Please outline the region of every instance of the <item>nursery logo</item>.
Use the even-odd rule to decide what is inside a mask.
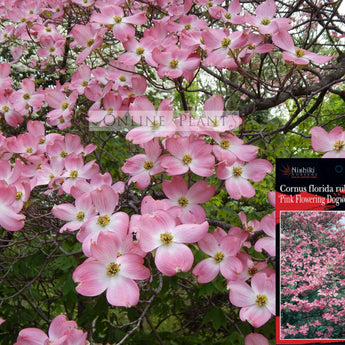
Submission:
[[[317,178],[317,174],[315,166],[297,167],[299,166],[291,166],[287,164],[280,169],[282,175],[293,178]]]
[[[287,166],[282,167],[282,169],[280,170],[282,174],[282,175],[290,177],[291,175],[291,169],[289,165],[285,165]]]

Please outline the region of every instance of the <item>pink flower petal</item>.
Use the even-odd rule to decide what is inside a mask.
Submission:
[[[252,305],[254,305],[256,301],[256,295],[252,289],[249,285],[243,282],[231,282],[229,283],[230,291],[230,302],[236,306],[240,307],[244,307]]]
[[[194,257],[190,249],[186,245],[177,243],[172,243],[172,244],[160,246],[157,250],[155,256],[155,263],[159,271],[168,276],[172,276],[179,272],[185,272],[189,271],[193,264]]]
[[[78,266],[74,272],[72,277],[75,282],[80,284],[76,288],[77,292],[85,296],[95,296],[99,295],[106,290],[109,284],[110,277],[107,276],[107,272],[106,268],[103,263],[98,262],[91,258],[88,258],[85,262]]]
[[[206,221],[201,224],[184,224],[176,226],[172,233],[173,233],[174,241],[181,243],[192,243],[200,241],[206,234],[210,225]]]
[[[213,258],[207,258],[198,263],[193,270],[194,271],[191,272],[199,278],[197,279],[198,283],[207,283],[215,279],[219,272],[220,266],[220,265],[215,262]]]
[[[139,289],[137,284],[131,279],[124,277],[116,277],[115,279],[111,279],[111,281],[106,293],[107,300],[111,305],[118,306],[129,307],[133,306],[137,304],[139,300]]]

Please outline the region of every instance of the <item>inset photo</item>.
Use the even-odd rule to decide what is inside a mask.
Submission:
[[[280,211],[280,339],[311,340],[317,339],[332,340],[345,340],[345,306],[345,211]]]

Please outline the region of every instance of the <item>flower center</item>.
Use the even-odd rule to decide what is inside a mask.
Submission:
[[[21,199],[23,193],[21,192],[23,191],[18,191],[16,194],[16,198],[14,199],[19,200]]]
[[[269,25],[271,22],[269,18],[265,18],[261,20],[260,24],[265,25]]]
[[[248,268],[248,273],[250,276],[254,276],[258,271],[259,270],[255,267],[251,267],[253,268]]]
[[[122,21],[122,17],[120,16],[114,16],[113,18],[116,23],[120,23]]]
[[[186,207],[189,203],[188,199],[182,196],[182,198],[181,196],[178,200],[178,204],[182,207],[184,207],[182,208]]]
[[[253,226],[248,226],[247,229],[248,232],[252,232],[254,230]]]
[[[76,214],[76,218],[78,221],[82,221],[84,219],[85,215],[86,214],[82,211],[80,211]]]
[[[187,165],[191,163],[192,161],[192,156],[188,154],[184,155],[184,156],[182,160],[185,165]]]
[[[42,138],[42,139],[39,140],[39,143],[40,145],[44,144],[46,140]]]
[[[86,45],[89,47],[91,47],[95,42],[96,41],[92,38],[90,38],[86,41]]]
[[[50,52],[54,52],[55,51],[55,47],[50,47],[49,50]]]
[[[217,252],[214,256],[213,258],[215,262],[216,263],[220,263],[224,258],[224,253],[220,251],[221,252]]]
[[[173,237],[171,233],[167,232],[160,235],[160,237],[161,241],[163,245],[168,245],[172,243],[173,239]]]
[[[149,170],[153,168],[154,166],[153,162],[151,161],[145,161],[143,166],[145,170]]]
[[[170,67],[173,69],[177,68],[178,64],[179,63],[177,59],[174,59],[170,61]]]
[[[233,16],[229,13],[227,13],[223,16],[227,19],[230,20],[232,17]]]
[[[108,215],[102,215],[104,216],[99,216],[97,222],[97,224],[102,226],[104,227],[110,223],[110,219]]]
[[[260,307],[262,307],[266,305],[268,300],[267,296],[265,295],[257,295],[256,304]]]
[[[4,112],[8,112],[9,111],[9,107],[5,105],[5,106],[2,107],[2,109]]]
[[[23,96],[23,99],[27,100],[30,99],[30,95],[27,93],[26,92]]]
[[[126,81],[126,77],[122,75],[119,77],[119,79],[121,82],[125,82]]]
[[[64,158],[67,157],[68,153],[66,151],[62,151],[60,154],[60,157]]]
[[[233,170],[233,176],[238,177],[242,175],[242,168],[240,167],[234,167]]]
[[[78,171],[76,170],[71,170],[70,173],[70,178],[74,179],[78,177]]]
[[[343,140],[337,140],[334,145],[334,146],[333,150],[338,152],[342,150],[345,146],[345,144]]]
[[[221,44],[223,48],[227,48],[230,44],[231,43],[231,39],[229,38],[224,38],[221,42]]]
[[[84,81],[86,80],[82,81],[81,85],[84,87],[88,86],[88,81]]]
[[[150,127],[154,130],[158,129],[160,126],[160,122],[158,120],[154,120],[150,125]]]
[[[27,147],[26,149],[26,153],[32,153],[33,151],[34,150],[30,147]]]
[[[302,57],[306,54],[305,53],[302,49],[296,49],[295,52],[296,56],[298,57]]]
[[[63,110],[66,110],[68,108],[69,104],[66,100],[65,103],[64,101],[61,105],[61,109]]]
[[[142,55],[144,52],[145,51],[144,48],[140,47],[139,46],[136,50],[136,54],[138,55]]]
[[[120,270],[120,268],[121,264],[113,263],[113,262],[109,264],[106,269],[107,269],[107,275],[110,276],[115,276]]]
[[[230,145],[230,141],[228,140],[223,140],[222,139],[221,144],[220,146],[224,149],[228,149]]]
[[[107,115],[111,115],[113,113],[114,109],[110,107],[106,110]]]
[[[187,24],[183,27],[187,30],[190,30],[191,28],[191,24]]]

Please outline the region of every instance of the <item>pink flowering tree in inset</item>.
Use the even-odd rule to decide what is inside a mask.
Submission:
[[[281,217],[281,287],[281,337],[287,339],[312,339],[316,338],[325,339],[344,339],[343,325],[345,316],[342,306],[345,294],[345,278],[343,268],[345,242],[344,221],[345,213],[341,211],[333,212],[296,212],[283,211]]]

